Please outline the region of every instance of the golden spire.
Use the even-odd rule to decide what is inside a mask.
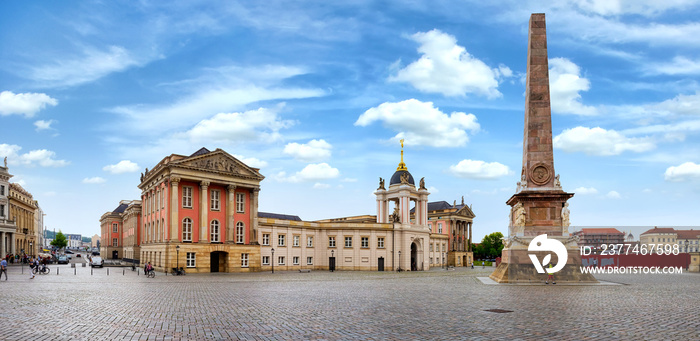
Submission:
[[[405,164],[403,160],[403,149],[404,139],[402,139],[400,140],[401,146],[401,161],[398,166],[397,169],[397,171],[407,171],[406,165]]]

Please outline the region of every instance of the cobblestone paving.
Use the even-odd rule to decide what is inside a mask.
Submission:
[[[0,340],[364,340],[700,340],[700,274],[666,275],[598,275],[598,279],[625,284],[617,286],[518,286],[484,285],[476,277],[488,276],[492,269],[433,270],[426,272],[315,272],[308,273],[288,272],[241,274],[205,274],[174,277],[160,273],[153,279],[119,268],[92,269],[53,265],[50,274],[29,279],[26,266],[22,275],[20,266],[10,266],[9,281],[0,281]],[[487,313],[487,309],[513,310],[509,313]]]

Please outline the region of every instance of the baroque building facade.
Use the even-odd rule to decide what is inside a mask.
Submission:
[[[662,248],[669,244],[669,247],[674,247],[674,245],[678,245],[679,252],[683,253],[700,252],[700,230],[696,230],[692,229],[688,230],[679,230],[672,228],[662,228],[654,227],[654,228],[646,231],[640,235],[640,245],[645,244],[648,248],[652,245],[663,245]]]
[[[0,257],[4,257],[8,253],[13,254],[17,254],[16,236],[17,230],[17,225],[15,220],[11,218],[9,201],[10,195],[10,184],[9,180],[13,177],[8,170],[6,158],[5,157],[4,167],[0,165]]]
[[[32,194],[25,190],[22,186],[17,183],[11,183],[9,187],[9,215],[16,224],[15,243],[15,248],[16,252],[24,251],[27,255],[34,256],[38,254],[39,246],[36,234],[35,215],[37,204],[34,200]]]
[[[173,154],[162,159],[156,166],[142,174],[139,187],[142,191],[140,203],[122,201],[117,209],[102,216],[102,251],[104,257],[134,259],[143,264],[149,262],[159,271],[170,271],[174,268],[184,268],[188,272],[245,272],[277,270],[404,270],[417,271],[448,265],[467,266],[472,260],[470,245],[473,214],[465,204],[445,208],[428,202],[428,194],[423,178],[417,187],[402,158],[386,189],[383,178],[375,192],[378,214],[303,222],[298,216],[258,212],[258,195],[263,177],[257,168],[249,167],[221,149],[213,151],[203,148],[189,156]],[[438,231],[437,224],[444,224],[444,230]]]

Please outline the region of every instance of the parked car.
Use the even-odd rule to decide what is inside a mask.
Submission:
[[[92,255],[95,256],[99,256],[100,254],[100,252],[98,251],[92,251]]]
[[[82,257],[80,253],[78,253],[77,252],[76,257]]]
[[[65,250],[65,253],[68,254],[72,254],[75,253],[69,250]]]
[[[93,256],[90,265],[92,267],[103,267],[104,263],[104,261],[101,257],[97,256]]]
[[[60,264],[67,264],[69,263],[69,259],[64,255],[62,255],[58,257],[58,259],[57,263]]]

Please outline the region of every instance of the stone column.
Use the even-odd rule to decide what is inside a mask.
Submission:
[[[234,218],[235,206],[235,193],[236,185],[229,185],[227,188],[226,218],[226,237],[225,241],[228,243],[232,243],[235,241],[234,230],[235,222]]]
[[[468,224],[468,246],[467,250],[468,252],[472,252],[472,224],[474,223],[470,222]]]
[[[199,243],[207,243],[209,238],[208,232],[208,212],[210,207],[208,204],[208,187],[211,183],[208,181],[202,181],[200,184],[200,230]]]
[[[258,245],[258,238],[257,234],[258,226],[258,200],[260,188],[258,186],[252,190],[251,195],[251,205],[252,207],[251,212],[252,216],[250,230],[250,235],[249,244],[254,245]]]
[[[10,233],[9,236],[10,236],[9,240],[10,238],[11,249],[11,253],[16,254],[17,254],[16,245],[15,237],[16,237],[14,233]]]
[[[6,249],[6,244],[5,237],[6,233],[4,232],[0,232],[0,258],[5,256],[7,254]]]
[[[169,240],[172,242],[179,242],[180,238],[177,233],[179,224],[179,216],[180,198],[178,193],[178,189],[179,183],[181,179],[178,177],[171,177],[170,181],[171,187],[171,212],[170,231]]]

